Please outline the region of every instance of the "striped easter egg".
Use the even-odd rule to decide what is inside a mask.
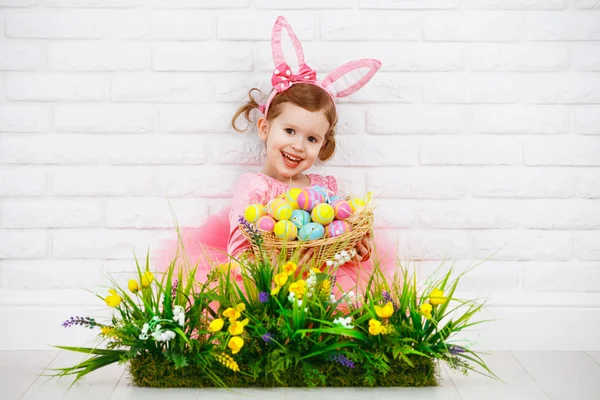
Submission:
[[[298,196],[297,201],[299,208],[309,212],[311,212],[314,207],[318,204],[322,203],[322,197],[320,193],[313,190],[309,189],[307,190],[303,190]]]
[[[325,233],[325,229],[321,224],[314,222],[310,222],[303,226],[300,230],[298,234],[298,238],[303,241],[308,240],[314,240],[319,239],[324,237]]]
[[[302,228],[307,223],[311,222],[311,217],[310,213],[304,210],[297,209],[292,211],[292,216],[290,219],[291,222],[295,224],[298,229]]]
[[[260,231],[272,232],[274,228],[276,221],[271,217],[267,215],[261,217],[257,220],[256,225],[257,229],[262,230]]]
[[[330,205],[326,203],[316,204],[311,213],[312,220],[323,225],[326,225],[333,221],[335,214],[334,208]]]
[[[285,200],[276,198],[269,203],[269,207],[268,209],[269,215],[278,221],[284,220],[288,220],[292,215],[292,208],[289,203]]]
[[[350,231],[350,225],[344,221],[339,220],[335,220],[325,227],[325,231],[326,237],[330,238],[337,237],[341,235],[346,232]]]
[[[332,205],[332,206],[334,210],[336,219],[340,220],[344,220],[352,215],[352,209],[350,205],[347,201],[346,201],[342,199],[335,201]]]

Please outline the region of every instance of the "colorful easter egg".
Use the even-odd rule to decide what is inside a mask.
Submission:
[[[334,202],[338,200],[343,199],[343,197],[336,195],[332,195],[334,196],[330,196],[328,202],[329,204],[333,204]]]
[[[322,197],[320,193],[313,190],[309,189],[307,190],[303,190],[298,196],[297,201],[299,208],[310,212],[316,205],[322,203]]]
[[[290,188],[285,194],[285,198],[293,209],[299,209],[297,202],[298,195],[302,192],[303,189],[299,188]]]
[[[292,208],[289,203],[285,200],[276,198],[269,203],[268,212],[270,216],[279,221],[283,220],[287,220],[291,218],[292,212]]]
[[[268,216],[261,216],[256,223],[257,230],[258,229],[262,231],[272,232],[276,223],[276,222],[272,217]]]
[[[339,220],[335,220],[325,227],[325,231],[326,237],[331,238],[339,236],[346,232],[350,231],[350,227],[348,223],[344,221]]]
[[[322,202],[327,202],[329,199],[329,190],[321,186],[315,186],[311,188],[311,189],[316,191],[320,193],[321,195]]]
[[[316,204],[311,213],[312,220],[323,225],[329,224],[335,217],[335,213],[334,208],[330,205],[326,203]]]
[[[244,213],[244,217],[247,221],[251,223],[255,223],[259,218],[267,214],[266,208],[264,205],[260,204],[252,204],[248,206],[247,206]]]
[[[324,237],[325,233],[325,228],[320,223],[310,222],[303,226],[300,230],[297,237],[301,240],[314,240],[319,239]]]
[[[365,201],[361,198],[354,198],[349,201],[348,202],[351,208],[353,213],[358,209],[364,207],[365,205]]]
[[[299,229],[303,227],[307,223],[311,222],[311,217],[310,213],[304,210],[296,209],[297,210],[293,210],[290,220]]]
[[[349,203],[343,199],[339,199],[332,204],[332,206],[334,210],[336,219],[341,220],[343,220],[351,216],[353,212],[351,207]]]
[[[276,223],[273,231],[276,236],[280,239],[287,240],[292,240],[296,238],[298,233],[297,227],[290,221],[286,220],[281,220]]]

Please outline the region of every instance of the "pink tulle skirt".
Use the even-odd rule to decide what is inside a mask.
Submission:
[[[216,265],[229,262],[230,258],[227,254],[227,248],[229,233],[229,207],[225,207],[215,214],[208,217],[204,224],[196,228],[180,228],[180,238],[163,242],[158,247],[158,252],[156,256],[158,272],[165,272],[174,259],[178,268],[185,266],[197,267],[196,274],[196,279],[201,282],[205,282],[210,271]],[[372,257],[363,263],[350,262],[338,267],[336,274],[336,282],[345,292],[362,287],[368,282],[377,259],[379,267],[390,284],[397,267],[397,248],[394,243],[382,234],[374,231]],[[181,250],[185,248],[185,254]]]

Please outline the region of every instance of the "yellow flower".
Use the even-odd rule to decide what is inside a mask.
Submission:
[[[105,303],[110,307],[115,307],[119,306],[122,300],[122,298],[118,295],[116,291],[110,288],[109,293],[110,293],[105,299]]]
[[[229,333],[234,336],[239,335],[241,335],[244,331],[244,327],[249,323],[249,319],[247,318],[241,321],[233,321],[229,327]]]
[[[283,265],[283,271],[287,276],[291,276],[296,270],[297,269],[297,265],[295,263],[291,262],[287,262],[287,263]]]
[[[105,336],[111,336],[114,332],[114,328],[109,326],[102,326],[101,329],[101,334]]]
[[[136,293],[140,289],[137,281],[133,279],[130,279],[128,283],[128,287],[131,292]]]
[[[244,311],[245,311],[246,307],[244,303],[240,303],[235,306],[236,311],[240,312],[240,313]]]
[[[419,312],[424,315],[427,319],[429,319],[433,316],[431,314],[432,308],[433,308],[431,304],[427,303],[423,303],[419,308]]]
[[[311,271],[316,274],[322,273],[321,272],[318,268],[314,267],[310,269],[312,270]]]
[[[235,309],[230,307],[223,312],[223,316],[228,317],[230,322],[233,322],[238,319],[241,315],[241,313]]]
[[[222,354],[215,354],[214,356],[216,360],[228,368],[234,371],[234,372],[239,371],[239,367],[238,365],[233,358],[225,353],[220,353]]]
[[[430,304],[434,306],[442,304],[446,302],[448,298],[444,297],[444,293],[443,291],[436,288],[431,292],[430,297]]]
[[[224,320],[220,318],[216,319],[214,319],[210,324],[208,328],[208,331],[213,332],[217,332],[221,330],[223,328],[224,324]]]
[[[373,335],[379,335],[381,332],[382,334],[382,327],[381,322],[375,319],[370,319],[369,324],[369,333]]]
[[[295,293],[295,297],[298,299],[302,298],[306,292],[307,287],[306,286],[306,282],[303,280],[299,280],[289,285],[289,292],[294,293]]]
[[[392,302],[387,302],[385,306],[383,307],[382,307],[375,305],[375,310],[378,317],[383,318],[388,318],[393,314],[394,310]]]
[[[276,287],[272,289],[271,294],[272,295],[277,295],[279,292],[282,286],[287,282],[288,276],[285,272],[281,272],[283,273],[276,274],[274,278],[274,282],[276,286]]]
[[[232,354],[236,354],[240,351],[244,344],[244,342],[242,338],[238,336],[235,336],[230,339],[228,346],[232,351]]]
[[[150,271],[146,271],[142,277],[141,282],[142,289],[143,288],[148,288],[153,280],[154,279],[154,275]]]

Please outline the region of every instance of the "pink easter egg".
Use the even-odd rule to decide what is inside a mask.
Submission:
[[[298,195],[297,202],[298,206],[302,209],[306,211],[311,212],[314,207],[318,204],[322,203],[323,199],[322,195],[318,192],[310,189],[304,190]]]
[[[274,230],[274,227],[276,223],[275,219],[269,216],[263,216],[258,219],[258,220],[256,224],[257,229],[264,231],[271,232]]]
[[[326,237],[330,238],[337,237],[350,230],[350,225],[344,221],[338,220],[334,220],[329,224],[325,227],[325,231]]]
[[[335,212],[336,219],[340,220],[344,220],[352,215],[352,209],[350,205],[347,201],[346,201],[342,199],[335,201],[332,205]]]

